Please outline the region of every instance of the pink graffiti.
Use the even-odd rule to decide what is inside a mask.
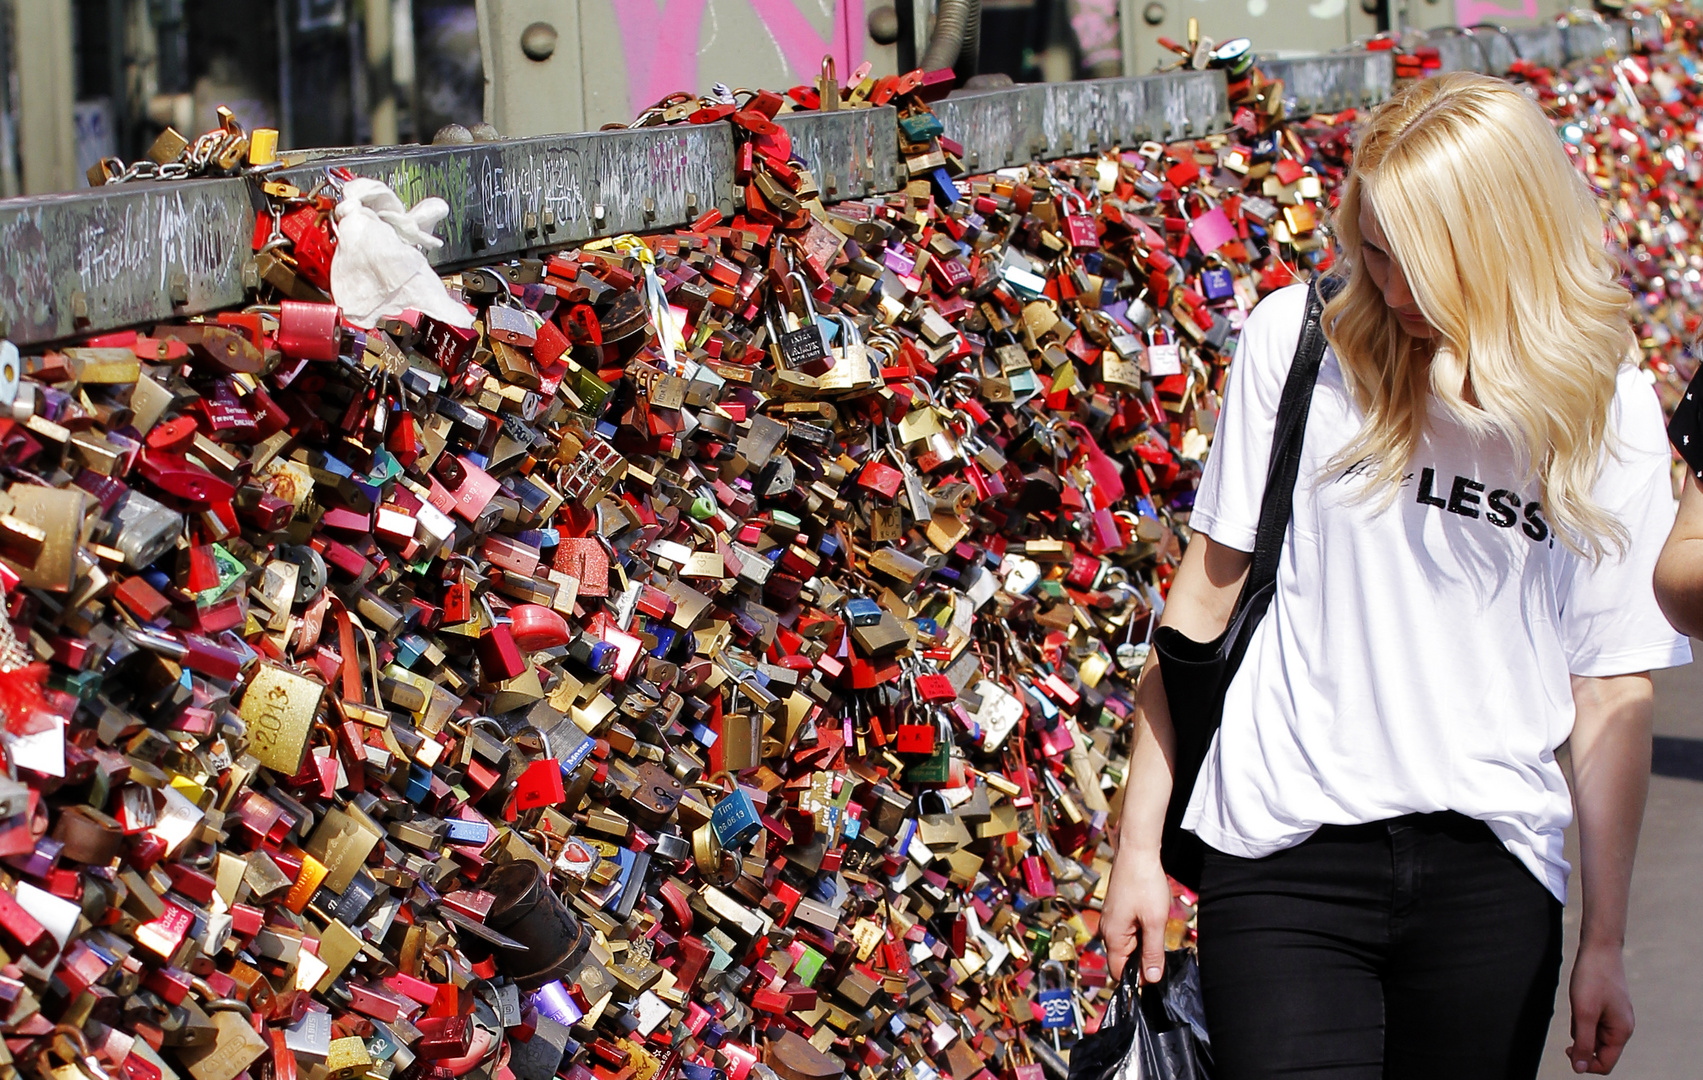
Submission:
[[[1514,7],[1506,8],[1488,0],[1457,0],[1456,9],[1458,26],[1471,26],[1482,22],[1495,24],[1507,20],[1536,20],[1539,14],[1537,0],[1519,0]]]
[[[829,40],[825,42],[791,0],[751,0],[752,5],[796,78],[814,78],[819,72],[823,55],[833,55],[841,80],[863,60],[863,0],[840,0],[836,7]]]
[[[654,0],[612,0],[622,38],[629,85],[629,107],[633,112],[646,108],[667,95],[678,90],[695,90],[697,86],[697,53],[701,21],[706,0],[666,0],[660,5]]]
[[[1117,61],[1122,56],[1119,38],[1118,6],[1115,0],[1079,0],[1070,21],[1083,53],[1082,62],[1086,68],[1097,64]]]
[[[697,90],[698,78],[698,46],[705,0],[612,0],[622,41],[628,79],[630,108],[637,112],[676,90]],[[864,0],[838,0],[828,37],[825,41],[792,0],[750,0],[751,5],[780,51],[795,80],[813,82],[825,54],[833,57],[841,81],[863,60]]]

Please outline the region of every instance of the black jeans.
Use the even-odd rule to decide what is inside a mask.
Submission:
[[[1303,843],[1262,859],[1242,859],[1208,849],[1200,888],[1199,957],[1216,1080],[1313,1077],[1335,1080],[1528,1080],[1536,1075],[1552,1013],[1562,951],[1562,906],[1480,821],[1448,813],[1409,816],[1367,825],[1324,828]]]

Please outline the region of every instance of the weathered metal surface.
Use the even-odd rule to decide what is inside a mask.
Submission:
[[[1467,31],[1486,53],[1489,61],[1485,72],[1496,75],[1504,75],[1519,57],[1519,43],[1510,33],[1498,28],[1482,26]]]
[[[0,200],[0,312],[6,337],[19,344],[32,344],[231,305],[243,300],[242,265],[249,258],[254,216],[247,185],[239,179],[171,182],[142,182],[69,194]]]
[[[447,200],[451,212],[437,230],[445,245],[429,255],[436,266],[452,266],[607,236],[667,228],[689,222],[710,208],[733,211],[733,144],[730,126],[720,124],[574,134],[461,146],[407,148],[320,161],[281,174],[297,186],[310,185],[332,166],[384,181],[409,205],[432,195]]]
[[[1471,71],[1484,73],[1492,70],[1492,63],[1487,44],[1478,35],[1461,33],[1452,34],[1433,32],[1429,38],[1430,44],[1438,48],[1441,72]]]
[[[825,203],[857,198],[892,190],[899,184],[900,162],[897,142],[896,111],[891,106],[871,109],[844,109],[833,112],[788,114],[777,119],[791,139],[793,153],[804,161],[815,176]]]
[[[1630,28],[1624,22],[1600,23],[1588,21],[1560,28],[1566,57],[1568,61],[1624,56],[1631,50]]]
[[[1218,71],[1188,71],[1129,78],[1111,78],[1091,81],[1100,94],[1102,122],[1109,133],[1109,141],[1129,144],[1149,140],[1169,141],[1218,130],[1228,125],[1228,97],[1225,75]]]
[[[1385,100],[1392,90],[1394,73],[1393,55],[1387,51],[1354,50],[1336,54],[1288,59],[1260,59],[1259,66],[1268,79],[1281,79],[1285,85],[1285,105],[1290,116],[1303,116],[1368,106]]]
[[[1112,140],[1107,126],[1103,98],[1096,84],[1090,81],[1044,84],[1042,123],[1043,146],[1041,152],[1043,158],[1090,152],[1103,143],[1108,145]]]
[[[1564,44],[1560,28],[1553,26],[1514,29],[1510,32],[1520,58],[1528,63],[1546,67],[1560,67],[1565,61],[1566,57]]]
[[[963,144],[965,167],[972,172],[983,172],[1028,162],[1045,153],[1046,137],[1042,118],[1046,110],[1046,87],[1038,85],[1026,85],[969,94],[955,94],[933,105],[947,136]]]

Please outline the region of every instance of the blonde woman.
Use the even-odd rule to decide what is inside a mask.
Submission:
[[[1218,1078],[1532,1078],[1553,1012],[1568,867],[1562,835],[1578,805],[1584,916],[1572,983],[1572,1068],[1608,1073],[1634,1025],[1621,954],[1629,881],[1650,764],[1651,669],[1688,662],[1689,646],[1663,620],[1650,587],[1653,564],[1674,515],[1659,403],[1635,367],[1626,293],[1603,246],[1604,219],[1539,109],[1507,83],[1460,73],[1415,84],[1368,117],[1336,220],[1343,290],[1323,309],[1328,350],[1314,386],[1274,598],[1236,674],[1183,823],[1209,846],[1200,889],[1200,969]],[[1250,561],[1278,399],[1300,334],[1307,290],[1297,285],[1265,299],[1244,326],[1193,518],[1194,537],[1174,581],[1162,622],[1201,642],[1222,633]],[[1116,971],[1128,960],[1157,975],[1170,896],[1158,854],[1174,745],[1163,683],[1150,665],[1139,680],[1137,741],[1101,927]],[[1555,755],[1570,742],[1573,797]]]

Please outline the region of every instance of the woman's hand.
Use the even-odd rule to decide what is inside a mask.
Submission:
[[[1126,962],[1138,954],[1142,981],[1148,983],[1158,982],[1164,971],[1165,930],[1172,900],[1169,882],[1155,855],[1142,856],[1128,846],[1120,849],[1113,866],[1101,917],[1100,932],[1107,945],[1109,962],[1113,979],[1121,979]]]
[[[1607,1074],[1613,1069],[1634,1029],[1634,1018],[1621,947],[1614,944],[1582,944],[1574,966],[1570,984],[1573,1045],[1566,1051],[1576,1073]]]

